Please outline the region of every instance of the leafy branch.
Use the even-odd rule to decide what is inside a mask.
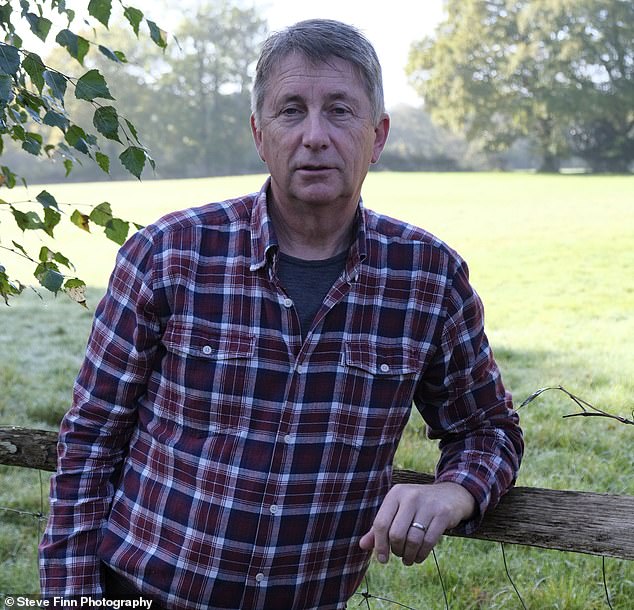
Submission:
[[[54,11],[66,18],[67,24],[56,35],[55,42],[82,66],[91,48],[95,48],[111,62],[127,63],[124,53],[90,41],[69,29],[76,18],[75,12],[66,6],[65,0],[20,0],[20,10],[13,8],[9,2],[0,6],[0,30],[5,33],[4,42],[0,42],[0,156],[3,152],[5,136],[18,143],[25,152],[34,156],[52,159],[57,155],[62,158],[67,178],[76,163],[87,157],[108,175],[111,158],[100,149],[100,139],[112,140],[125,148],[117,157],[124,168],[139,180],[146,164],[155,169],[155,163],[140,140],[136,127],[108,102],[114,99],[102,74],[96,69],[88,69],[78,79],[47,66],[38,54],[24,48],[14,21],[25,23],[36,37],[45,43],[48,39],[54,22],[44,12],[51,16]],[[85,289],[85,283],[78,278],[67,278],[61,272],[60,265],[74,271],[72,263],[66,257],[46,247],[41,249],[38,255],[29,254],[23,245],[12,239],[13,248],[2,247],[5,252],[26,257],[35,264],[34,276],[43,287],[55,293],[62,289],[79,302],[83,302],[79,289]],[[0,200],[0,204],[7,205],[19,230],[42,231],[54,239],[54,230],[63,217],[57,202],[51,194],[43,190],[30,204],[40,204],[43,209],[26,211],[19,209],[20,204]],[[105,227],[105,236],[121,245],[127,237],[130,223],[114,216],[109,203],[103,202],[93,208],[89,215],[75,209],[67,219],[81,229],[89,231],[90,222]],[[124,17],[138,38],[142,22],[146,24],[152,41],[162,50],[167,47],[167,34],[155,22],[144,17],[143,12],[118,0]],[[73,90],[75,98],[93,105],[92,123],[99,135],[91,134],[75,122],[64,105],[69,88]],[[108,29],[112,11],[112,0],[89,0],[88,15]],[[25,286],[11,279],[5,267],[0,264],[0,295],[7,304],[10,297],[21,293]],[[15,173],[6,165],[0,165],[0,185],[12,190],[19,182],[27,186],[26,178]]]

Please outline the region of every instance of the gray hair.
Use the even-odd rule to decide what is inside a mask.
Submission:
[[[377,125],[385,111],[381,67],[374,48],[364,35],[354,27],[334,20],[322,19],[313,19],[299,22],[279,32],[274,33],[264,42],[256,68],[256,74],[252,94],[252,112],[258,125],[269,79],[274,67],[288,55],[295,52],[300,53],[312,62],[322,63],[336,57],[350,62],[362,81],[371,104],[373,123]]]

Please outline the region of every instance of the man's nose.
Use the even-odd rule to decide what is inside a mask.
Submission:
[[[311,113],[309,112],[304,120],[303,145],[308,148],[315,149],[321,149],[325,148],[329,145],[330,139],[328,128],[328,123],[325,117],[320,112]]]

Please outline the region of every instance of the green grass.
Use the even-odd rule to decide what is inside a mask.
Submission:
[[[485,302],[488,334],[510,390],[518,404],[539,387],[561,384],[597,407],[631,418],[634,397],[634,177],[544,176],[525,174],[375,174],[369,175],[364,193],[365,205],[429,229],[459,251],[469,262],[472,281]],[[29,292],[0,310],[0,424],[54,428],[66,408],[93,315],[62,296],[42,300]],[[521,411],[527,446],[519,485],[586,490],[634,495],[633,427],[598,418],[561,419],[577,407],[561,393],[550,391]],[[505,546],[509,571],[528,608],[605,609],[600,557]],[[118,214],[144,224],[170,210],[259,189],[261,175],[209,180],[47,186],[59,201],[96,204],[108,199]],[[521,608],[505,573],[500,544],[446,538],[436,552],[451,609]],[[38,526],[34,518],[13,513],[0,514],[0,592],[37,590],[35,561]],[[420,609],[445,607],[434,560],[409,569],[393,559],[387,568],[374,563],[369,573],[369,593]],[[62,233],[63,252],[77,263],[80,274],[93,286],[88,305],[93,309],[113,264],[116,246],[71,228]],[[38,513],[42,504],[38,472],[0,467],[0,506]],[[397,455],[397,466],[432,472],[437,456],[436,445],[426,439],[420,416],[413,414]],[[634,562],[606,559],[606,574],[613,609],[628,610],[634,598]],[[1,216],[0,239],[5,242],[10,221]],[[386,602],[371,600],[372,608],[398,608]],[[351,601],[350,608],[365,602],[360,595]],[[47,493],[47,475],[42,475],[44,497]]]

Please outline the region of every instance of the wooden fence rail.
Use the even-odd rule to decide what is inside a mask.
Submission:
[[[496,508],[488,512],[479,530],[469,537],[477,539],[598,555],[630,560],[634,560],[634,497],[630,496],[585,492],[522,487],[514,487],[500,502]],[[0,464],[54,471],[56,467],[56,447],[58,435],[54,432],[13,427],[0,427]],[[433,475],[403,470],[394,470],[393,483],[419,483],[424,484],[433,482]]]

